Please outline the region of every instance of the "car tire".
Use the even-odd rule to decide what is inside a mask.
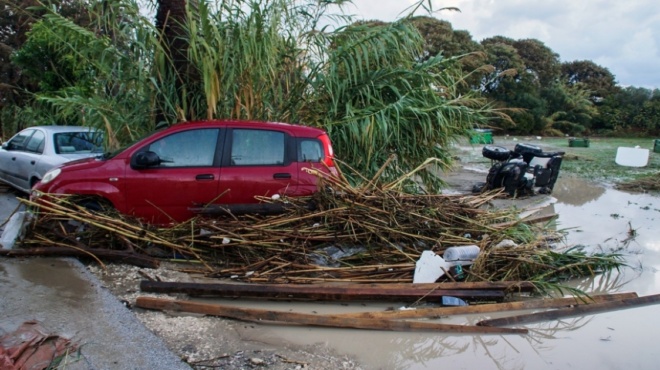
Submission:
[[[95,197],[77,197],[71,201],[76,205],[84,208],[91,212],[98,213],[109,211],[113,208],[111,204],[103,199]]]
[[[492,145],[485,145],[482,150],[482,155],[487,158],[492,159],[490,160],[504,161],[508,160],[511,156],[511,151],[503,147]]]

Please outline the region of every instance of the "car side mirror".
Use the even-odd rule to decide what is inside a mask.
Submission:
[[[132,162],[132,167],[139,169],[157,166],[161,163],[159,156],[155,152],[149,151],[141,152],[134,155]]]
[[[6,142],[2,143],[2,144],[1,148],[5,150],[9,150],[9,142]]]

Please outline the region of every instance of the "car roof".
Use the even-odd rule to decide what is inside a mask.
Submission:
[[[285,129],[297,135],[315,137],[325,133],[323,129],[307,126],[278,122],[255,121],[245,120],[210,120],[206,121],[194,121],[177,123],[164,130],[179,128],[212,127],[225,127],[227,126],[243,128],[260,128],[264,129],[273,128]]]
[[[92,127],[80,126],[69,126],[47,125],[41,126],[31,126],[24,129],[39,129],[51,133],[77,132],[98,131]]]

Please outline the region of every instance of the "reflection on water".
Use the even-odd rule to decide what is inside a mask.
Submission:
[[[648,369],[657,368],[656,345],[660,340],[660,332],[648,324],[654,322],[658,311],[657,305],[626,310],[549,321],[526,325],[531,332],[527,335],[456,335],[448,333],[397,333],[351,330],[314,329],[301,333],[300,328],[278,330],[278,335],[293,343],[325,343],[339,352],[355,356],[366,368],[373,369],[554,369],[575,368],[596,369],[635,368]],[[560,178],[552,194],[558,201],[542,211],[558,214],[559,229],[569,229],[566,242],[570,245],[582,244],[594,252],[621,253],[629,266],[620,271],[572,281],[569,285],[592,294],[623,292],[636,292],[640,295],[660,294],[660,229],[656,226],[660,217],[660,198],[643,194],[632,194],[600,187],[578,179]],[[518,311],[481,315],[443,317],[437,322],[457,324],[473,324],[483,319],[494,318],[529,312]],[[634,238],[624,243],[630,236],[631,226],[635,232]]]
[[[22,279],[17,279],[14,289],[25,289],[27,294],[39,295],[48,300],[56,300],[74,306],[92,292],[89,282],[74,273],[66,261],[57,259],[48,259],[35,258],[26,260],[21,263],[6,264],[5,268],[9,268],[17,270],[12,274],[20,277]]]
[[[597,200],[601,196],[607,191],[601,186],[594,184],[588,183],[578,178],[569,177],[567,178],[561,178],[561,180],[556,183],[552,193],[561,203],[577,206],[583,205],[591,201]]]

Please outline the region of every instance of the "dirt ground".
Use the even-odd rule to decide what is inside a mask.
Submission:
[[[360,369],[361,367],[351,358],[334,353],[329,347],[318,343],[311,343],[306,346],[283,343],[269,343],[267,338],[259,339],[259,325],[214,317],[190,314],[165,313],[134,308],[134,314],[149,329],[163,339],[174,353],[195,368],[200,369],[210,368],[235,369],[257,368],[280,369]],[[116,297],[130,307],[138,296],[158,296],[164,298],[173,298],[174,296],[160,295],[140,292],[139,283],[147,277],[156,280],[185,282],[196,281],[193,276],[177,271],[177,266],[165,263],[158,269],[139,268],[134,266],[110,264],[104,269],[97,265],[89,265],[88,269],[99,278]],[[249,338],[245,338],[246,332],[252,332]]]

